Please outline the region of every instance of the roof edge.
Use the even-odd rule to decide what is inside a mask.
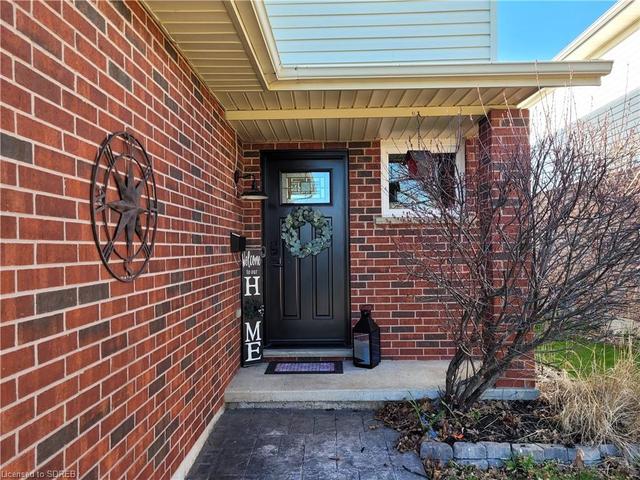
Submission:
[[[550,62],[484,63],[411,65],[399,66],[377,66],[347,65],[322,69],[313,68],[296,70],[296,76],[281,77],[269,83],[268,90],[339,90],[418,88],[463,88],[492,87],[560,87],[576,85],[599,85],[601,77],[611,72],[612,61],[590,60],[584,61]]]
[[[640,28],[640,3],[636,0],[619,0],[555,56],[553,60],[584,59],[592,58],[606,51],[607,47],[611,48],[617,44],[616,39]]]

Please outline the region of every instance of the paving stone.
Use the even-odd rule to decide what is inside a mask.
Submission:
[[[544,461],[544,452],[543,448],[536,444],[524,443],[522,444],[512,444],[512,452],[513,456],[520,457],[526,457],[531,456],[536,463],[540,463]]]
[[[575,460],[578,452],[582,452],[582,457],[585,465],[594,465],[600,463],[601,459],[601,455],[600,451],[598,447],[584,446],[580,446],[575,448],[568,448],[568,459],[572,464]]]
[[[567,448],[563,445],[559,444],[538,444],[543,448],[544,452],[544,461],[556,461],[562,463],[568,463],[568,452]]]
[[[428,441],[421,444],[420,457],[423,459],[427,459],[437,461],[441,464],[447,464],[453,457],[453,450],[451,446],[443,442],[432,442]]]
[[[186,479],[191,480],[215,479],[220,480],[413,480],[425,477],[420,458],[413,452],[399,453],[395,449],[396,432],[384,427],[369,429],[367,425],[381,425],[373,417],[373,412],[349,411],[240,409],[227,411],[223,414],[207,439]]]
[[[486,441],[477,443],[484,446],[486,450],[486,455],[487,459],[507,459],[511,458],[511,444],[506,442],[495,442]]]
[[[621,453],[620,449],[616,446],[612,444],[604,444],[599,446],[599,449],[602,457],[621,456]]]
[[[403,470],[408,469],[412,471],[423,471],[422,463],[419,457],[413,452],[405,452],[403,453],[396,451],[388,453],[392,464],[397,470]]]
[[[487,459],[487,452],[484,444],[479,443],[465,442],[456,442],[453,446],[453,451],[455,459]]]
[[[505,463],[503,459],[489,458],[488,457],[487,462],[489,468],[501,468],[503,467]]]
[[[364,469],[359,471],[359,480],[396,480],[396,474],[393,468],[388,467],[383,469]]]
[[[481,470],[487,470],[489,465],[487,459],[456,459],[455,462],[456,464],[466,466],[473,466]]]

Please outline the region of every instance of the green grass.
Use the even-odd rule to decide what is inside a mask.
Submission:
[[[603,371],[613,367],[618,359],[627,357],[631,349],[635,354],[636,361],[640,366],[640,353],[637,345],[632,350],[628,345],[615,345],[602,342],[576,341],[566,341],[562,342],[554,342],[544,346],[536,352],[538,362],[566,370],[571,374],[580,375],[596,371]]]

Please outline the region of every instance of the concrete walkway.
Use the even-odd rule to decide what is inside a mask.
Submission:
[[[444,384],[448,361],[403,361],[384,360],[375,369],[363,369],[354,367],[351,361],[343,361],[344,374],[318,374],[264,375],[267,363],[239,369],[225,392],[225,402],[229,408],[320,408],[335,407],[370,408],[378,406],[387,401],[407,400],[413,398],[436,398]],[[505,400],[530,400],[538,397],[539,392],[535,389],[498,388],[490,389],[482,396],[486,399]]]
[[[397,433],[383,426],[373,418],[374,412],[370,410],[300,410],[278,409],[239,409],[226,411],[219,420],[187,477],[192,480],[419,480],[424,478],[424,470],[416,453],[398,453],[394,447]]]
[[[438,393],[438,389],[444,385],[445,372],[448,365],[448,361],[398,361],[384,360],[374,369],[355,368],[350,361],[343,362],[344,374],[334,374],[263,375],[267,364],[260,364],[239,370],[225,392],[225,403],[243,406],[257,406],[272,403],[285,402],[289,404],[314,402],[320,404],[324,402],[379,402],[412,398],[435,397]]]

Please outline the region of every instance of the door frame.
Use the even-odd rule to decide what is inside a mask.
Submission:
[[[340,346],[351,347],[351,270],[350,247],[350,207],[349,154],[347,149],[310,150],[306,149],[276,149],[274,150],[260,150],[260,173],[261,184],[265,189],[266,169],[267,163],[270,158],[286,161],[291,160],[324,160],[328,158],[341,160],[344,166],[345,196],[344,200],[345,210],[345,266],[345,283],[346,287],[344,313],[344,343]],[[291,343],[281,344],[273,344],[268,337],[266,324],[269,320],[269,312],[265,301],[265,313],[264,344],[266,348],[289,347],[296,345]],[[262,201],[261,210],[261,245],[266,246],[265,224],[266,216],[266,204]],[[263,288],[265,297],[271,293],[266,274]],[[312,347],[326,347],[335,346],[335,343],[325,343],[319,342]],[[330,195],[333,202],[333,189]],[[311,347],[305,343],[304,347]]]

